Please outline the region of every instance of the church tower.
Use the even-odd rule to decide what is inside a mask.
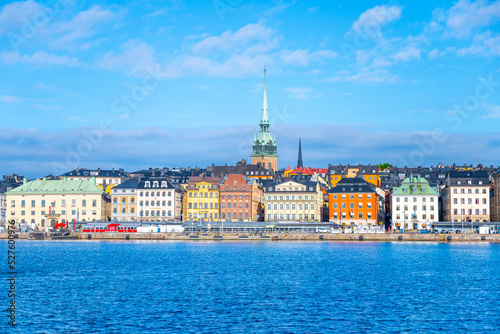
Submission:
[[[299,144],[298,157],[298,161],[297,166],[298,168],[302,168],[303,166],[302,152],[301,143],[301,137],[299,137]]]
[[[260,129],[258,135],[254,138],[253,151],[251,155],[252,159],[252,164],[257,164],[259,163],[266,168],[275,171],[277,170],[277,162],[278,158],[276,142],[269,130],[270,125],[268,118],[267,98],[266,85],[266,67],[264,67],[264,78],[263,101],[261,121],[259,125]]]

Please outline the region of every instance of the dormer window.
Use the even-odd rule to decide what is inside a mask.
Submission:
[[[151,187],[150,181],[146,181],[145,183],[145,187],[147,187],[147,188]]]
[[[158,188],[159,186],[159,185],[158,181],[154,181],[153,183],[153,187]]]
[[[422,187],[422,193],[426,193],[427,190],[426,187]]]
[[[167,186],[167,182],[166,181],[162,181],[161,186],[162,188],[166,188]]]

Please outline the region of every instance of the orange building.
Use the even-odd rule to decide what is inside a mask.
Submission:
[[[378,199],[377,194],[367,182],[360,178],[343,178],[337,182],[336,186],[328,191],[329,207],[329,220],[339,224],[356,227],[367,227],[377,224],[378,210]]]

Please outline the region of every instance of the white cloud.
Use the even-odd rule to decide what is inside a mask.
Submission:
[[[300,99],[308,99],[311,92],[313,92],[313,89],[306,87],[291,87],[283,89],[287,92],[290,93],[293,98]]]
[[[29,64],[38,67],[58,65],[59,66],[76,66],[80,64],[76,58],[65,55],[60,56],[48,53],[44,51],[36,51],[33,55],[29,56],[30,55],[22,55],[21,62]]]
[[[49,43],[52,48],[59,49],[86,49],[90,48],[98,43],[99,39],[90,40],[96,33],[96,28],[103,25],[116,16],[110,10],[104,9],[98,5],[95,5],[88,9],[80,12],[71,20],[67,22],[59,23],[53,27],[53,32],[56,36]]]
[[[40,6],[36,2],[32,0],[26,1],[21,1],[9,3],[5,5],[2,9],[0,13],[0,35],[6,34],[10,32],[18,33],[25,24],[30,21],[36,16],[44,14],[44,12]]]
[[[381,28],[391,22],[397,20],[401,17],[402,7],[396,5],[390,6],[382,5],[380,6],[376,6],[363,12],[356,21],[352,23],[351,33],[355,33],[360,34],[360,33],[373,39],[381,37],[380,32]]]
[[[205,38],[191,47],[191,52],[198,54],[209,54],[213,52],[224,52],[237,51],[249,53],[257,49],[248,49],[257,45],[274,45],[273,37],[276,33],[271,29],[266,27],[262,22],[259,22],[254,24],[248,24],[237,31],[233,33],[230,29],[219,36],[210,36]]]
[[[373,70],[365,68],[357,73],[353,74],[348,71],[344,71],[338,72],[336,76],[332,77],[322,80],[324,82],[354,82],[354,83],[371,85],[374,84],[391,84],[395,83],[399,81],[399,77],[391,73],[385,69],[377,69]]]
[[[0,95],[0,101],[5,103],[10,104],[21,102],[21,99],[16,96],[8,95]]]
[[[44,51],[37,51],[31,55],[22,55],[18,52],[4,52],[0,53],[0,63],[10,65],[18,63],[24,63],[35,67],[58,66],[76,66],[80,65],[79,61],[74,57],[70,57],[66,55],[57,55],[48,53]]]
[[[415,47],[409,47],[404,50],[400,51],[394,55],[394,60],[397,62],[406,62],[412,59],[420,59],[420,49],[419,49]]]
[[[488,105],[487,108],[488,114],[484,116],[483,117],[483,118],[500,119],[500,105]]]
[[[497,23],[500,19],[500,2],[498,1],[491,3],[484,0],[471,1],[467,0],[460,0],[453,6],[446,11],[440,10],[436,11],[434,14],[436,21],[441,22],[445,24],[445,33],[460,38],[465,38],[470,37],[475,29],[481,27],[486,27]]]
[[[302,66],[306,66],[312,61],[316,61],[320,62],[327,59],[332,59],[337,57],[338,55],[337,53],[330,50],[320,50],[312,52],[306,49],[300,49],[292,51],[286,50],[281,53],[280,58],[284,63],[293,65]]]
[[[142,76],[146,74],[149,69],[156,68],[156,63],[154,57],[154,48],[149,44],[136,40],[130,40],[119,47],[121,51],[117,53],[111,52],[106,53],[102,58],[98,60],[97,65],[98,67],[109,70],[121,70],[130,76]]]

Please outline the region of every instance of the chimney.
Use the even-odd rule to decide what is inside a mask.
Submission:
[[[115,171],[115,169],[113,167],[112,170],[113,174]]]
[[[101,172],[101,168],[98,168],[98,172],[100,173]]]
[[[92,184],[95,185],[96,185],[96,177],[92,177],[91,180]]]
[[[142,174],[139,174],[138,179],[138,185],[140,183],[142,178]]]
[[[120,167],[119,172],[124,173],[124,169],[122,167],[121,169]]]
[[[26,184],[27,183],[27,179],[25,176],[23,179],[23,184]]]

